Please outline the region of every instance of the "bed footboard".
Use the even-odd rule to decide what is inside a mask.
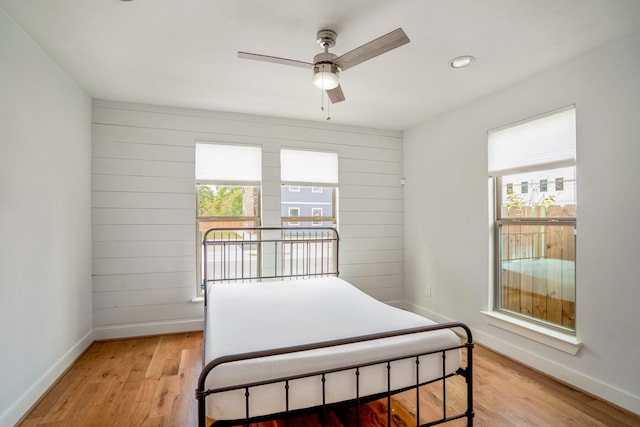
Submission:
[[[199,427],[206,427],[206,396],[233,390],[244,390],[246,418],[231,420],[216,421],[215,426],[247,425],[251,423],[279,419],[286,419],[304,413],[314,413],[319,414],[324,426],[327,411],[336,405],[352,405],[358,408],[364,403],[386,397],[388,409],[393,394],[413,389],[416,391],[415,417],[417,426],[432,426],[463,418],[467,419],[467,426],[473,426],[473,339],[470,329],[464,323],[452,322],[428,326],[331,341],[221,357],[208,363],[201,372],[195,394],[198,401]],[[370,363],[346,366],[323,372],[310,372],[304,375],[289,376],[271,380],[214,389],[208,389],[205,384],[206,378],[215,368],[224,364],[246,360],[338,346],[411,334],[429,332],[444,329],[462,330],[465,334],[464,341],[460,345],[417,354],[412,354],[388,360],[378,360]],[[327,375],[339,371],[352,371],[357,385],[360,380],[360,372],[365,368],[374,365],[387,365],[387,391],[374,396],[360,396],[356,385],[356,394],[351,400],[333,404],[326,403],[325,387],[324,382]],[[251,417],[251,389],[267,384],[281,384],[287,410],[281,413],[255,417]],[[316,376],[321,383],[322,395],[322,405],[301,410],[289,410],[289,381]],[[420,425],[420,386],[438,381],[442,382],[442,417]],[[466,410],[455,414],[447,414],[447,390],[446,379],[455,375],[464,377],[466,384]],[[412,386],[399,389],[392,389],[392,372],[390,365],[394,361],[415,359],[416,369],[416,382]],[[420,366],[420,357],[438,353],[442,360],[442,376],[422,383],[419,374]],[[444,367],[447,351],[466,349],[466,363],[454,373],[446,374]],[[387,426],[391,426],[391,411],[387,411]],[[356,425],[360,427],[359,411],[356,410]]]

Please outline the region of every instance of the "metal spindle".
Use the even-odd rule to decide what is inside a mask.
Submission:
[[[238,261],[237,263],[238,255],[238,245],[237,243],[238,239],[238,235],[239,234],[235,233],[235,238],[234,238],[236,242],[234,245],[234,253],[236,262],[234,262],[234,278],[237,278],[238,276]]]
[[[305,251],[306,253],[304,254],[306,261],[306,266],[307,272],[306,274],[311,276],[313,273],[312,269],[311,256],[312,249],[311,245],[312,243],[310,239],[312,238],[311,232],[310,231],[308,239],[306,242],[305,247]]]
[[[321,248],[320,266],[321,274],[324,275],[324,243],[325,241],[324,236],[324,232],[321,241],[321,245],[320,250]]]
[[[447,405],[446,400],[446,381],[445,372],[446,374],[445,366],[446,356],[446,352],[442,351],[442,370],[443,400],[443,418],[446,418],[447,414],[446,416],[447,411],[446,409]]]
[[[221,272],[222,278],[227,278],[227,264],[226,255],[227,247],[226,242],[222,242],[222,263],[221,267],[222,271]]]
[[[287,426],[288,427],[289,423],[289,388],[290,388],[288,379],[285,382],[285,426]]]
[[[295,273],[296,277],[299,274],[300,270],[300,259],[301,261],[302,257],[300,254],[300,233],[298,232],[296,239],[296,243],[295,245],[296,249],[295,264],[294,262],[295,268]]]
[[[292,277],[293,275],[293,263],[294,257],[293,240],[293,236],[291,236],[291,240],[289,242],[289,273]]]
[[[212,251],[209,249],[210,243],[205,243],[206,248],[204,254],[204,270],[205,290],[206,293],[207,282],[206,284],[207,279],[209,279],[209,275],[207,269],[209,264],[209,260],[207,258],[207,254]],[[211,260],[212,279],[216,279],[216,251],[214,246],[213,252],[213,256]]]
[[[419,388],[420,382],[419,367],[420,363],[419,356],[417,356],[415,361],[416,365],[416,426],[420,426],[420,405],[419,392],[420,386]]]
[[[277,243],[277,241],[274,241],[273,248],[273,261],[274,269],[273,276],[277,277],[278,276],[277,255],[276,255],[278,250]]]
[[[355,372],[356,378],[356,426],[359,427],[360,425],[360,388],[359,377],[360,375],[359,368],[356,368]]]
[[[241,272],[241,278],[244,279],[245,277],[245,256],[246,246],[245,248],[246,243],[243,238],[242,242],[241,243],[241,258],[240,262],[241,266],[240,268]]]
[[[313,269],[314,274],[317,275],[319,269],[318,266],[318,237],[316,233],[313,245],[314,256],[313,259],[314,264]]]
[[[245,425],[247,427],[249,427],[249,423],[248,421],[250,417],[249,400],[250,392],[249,394],[249,389],[247,386],[245,389],[245,410],[246,414]]]
[[[327,420],[326,411],[326,379],[325,374],[322,374],[322,380],[321,378],[322,384],[322,423],[323,427],[326,426],[326,418]]]
[[[252,263],[252,256],[251,252],[253,251],[253,246],[250,242],[249,246],[250,250],[248,255],[249,257],[249,274],[251,277],[252,273],[252,268],[253,270]]]
[[[390,427],[391,425],[391,367],[390,362],[387,362],[387,426]]]

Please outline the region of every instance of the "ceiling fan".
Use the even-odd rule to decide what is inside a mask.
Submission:
[[[312,63],[264,55],[238,51],[239,58],[249,59],[313,69],[313,84],[317,87],[326,91],[329,98],[332,103],[340,102],[345,100],[343,92],[339,83],[339,72],[347,69],[408,43],[409,39],[401,27],[391,32],[369,42],[340,56],[329,52],[329,48],[335,47],[337,35],[335,31],[327,29],[317,32],[317,43],[325,50],[314,56]]]

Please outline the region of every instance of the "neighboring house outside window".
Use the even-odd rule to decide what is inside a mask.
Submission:
[[[495,238],[494,310],[547,328],[574,335],[576,327],[576,249],[577,185],[575,159],[575,109],[571,107],[557,112],[493,131],[489,132],[489,171],[494,180],[495,216],[494,220]]]

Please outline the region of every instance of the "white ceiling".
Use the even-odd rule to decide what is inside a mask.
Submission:
[[[331,106],[332,123],[403,130],[616,39],[640,30],[640,0],[207,0],[20,0],[0,0],[0,5],[66,69],[93,98],[324,121],[327,113],[321,111],[322,92],[311,85],[311,70],[237,58],[238,50],[310,62],[321,49],[316,43],[316,31],[327,27],[338,32],[337,44],[331,51],[340,55],[401,26],[412,42],[341,73],[341,84],[347,100]],[[450,58],[469,53],[477,58],[470,68],[454,70],[448,66]]]

